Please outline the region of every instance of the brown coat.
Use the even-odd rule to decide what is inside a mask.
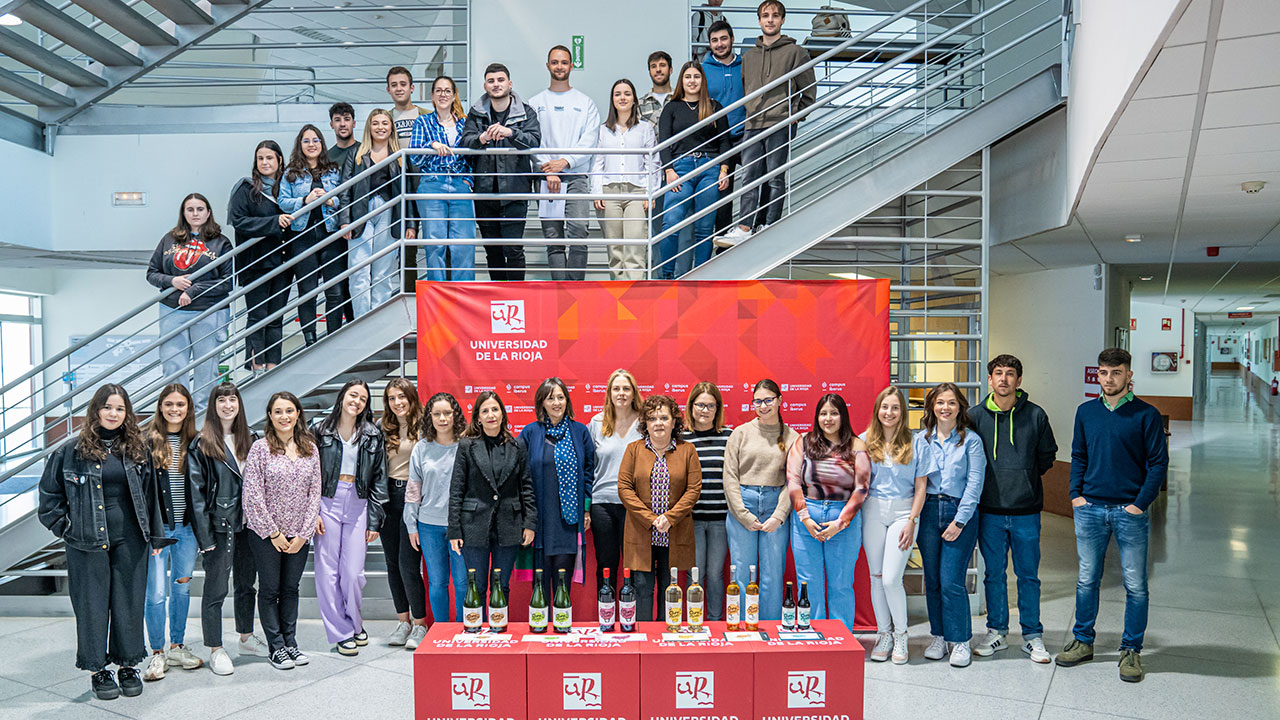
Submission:
[[[623,548],[623,565],[635,571],[652,572],[652,525],[658,516],[651,510],[651,474],[657,458],[641,439],[630,443],[626,448],[618,476],[618,490],[620,498],[627,511]],[[687,571],[695,562],[695,538],[691,511],[700,496],[702,480],[700,464],[694,445],[678,439],[675,447],[666,457],[670,480],[670,508],[665,514],[672,524],[668,534],[671,566]]]

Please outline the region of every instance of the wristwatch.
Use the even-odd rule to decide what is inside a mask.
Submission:
[[[964,522],[957,521],[953,521],[953,522],[956,526],[958,528],[962,530],[966,527]]]

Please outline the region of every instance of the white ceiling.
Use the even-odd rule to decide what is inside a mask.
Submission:
[[[1102,147],[1070,226],[992,249],[992,264],[998,274],[1102,262],[1116,264],[1135,279],[1134,296],[1212,314],[1280,291],[1280,107],[1280,64],[1275,61],[1280,45],[1280,3],[1276,0],[1192,0]],[[1241,182],[1264,180],[1268,186],[1256,196],[1241,192]],[[1258,310],[1280,313],[1280,297],[1268,299]],[[1142,243],[1126,243],[1125,235],[1142,234]],[[1216,259],[1206,255],[1209,246],[1221,248]],[[1152,281],[1136,281],[1141,274],[1154,276]],[[1196,117],[1199,103],[1204,103],[1199,123]]]

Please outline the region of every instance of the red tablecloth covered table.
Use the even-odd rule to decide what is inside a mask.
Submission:
[[[693,642],[665,638],[663,623],[640,623],[636,634],[605,636],[528,635],[526,625],[513,625],[508,633],[478,641],[457,639],[462,633],[461,623],[436,623],[414,655],[415,717],[420,720],[573,719],[657,720],[670,717],[755,719],[822,716],[835,720],[862,719],[863,647],[838,621],[814,621],[820,640],[778,640],[776,622],[760,623],[769,640],[726,640],[724,623],[709,623],[712,640]]]

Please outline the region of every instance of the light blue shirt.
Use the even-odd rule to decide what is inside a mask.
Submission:
[[[925,441],[922,434],[916,433],[912,439],[912,460],[906,464],[895,463],[888,455],[882,462],[873,463],[871,469],[870,496],[890,500],[913,498],[915,489],[915,478],[927,475],[931,465],[929,443]]]
[[[944,440],[939,439],[936,433],[925,437],[930,449],[930,460],[927,490],[928,494],[941,494],[960,499],[954,520],[965,525],[971,520],[976,510],[984,485],[986,458],[982,442],[977,433],[971,429],[965,433],[963,442],[957,443],[955,430]],[[927,431],[921,430],[916,436],[922,435]]]

